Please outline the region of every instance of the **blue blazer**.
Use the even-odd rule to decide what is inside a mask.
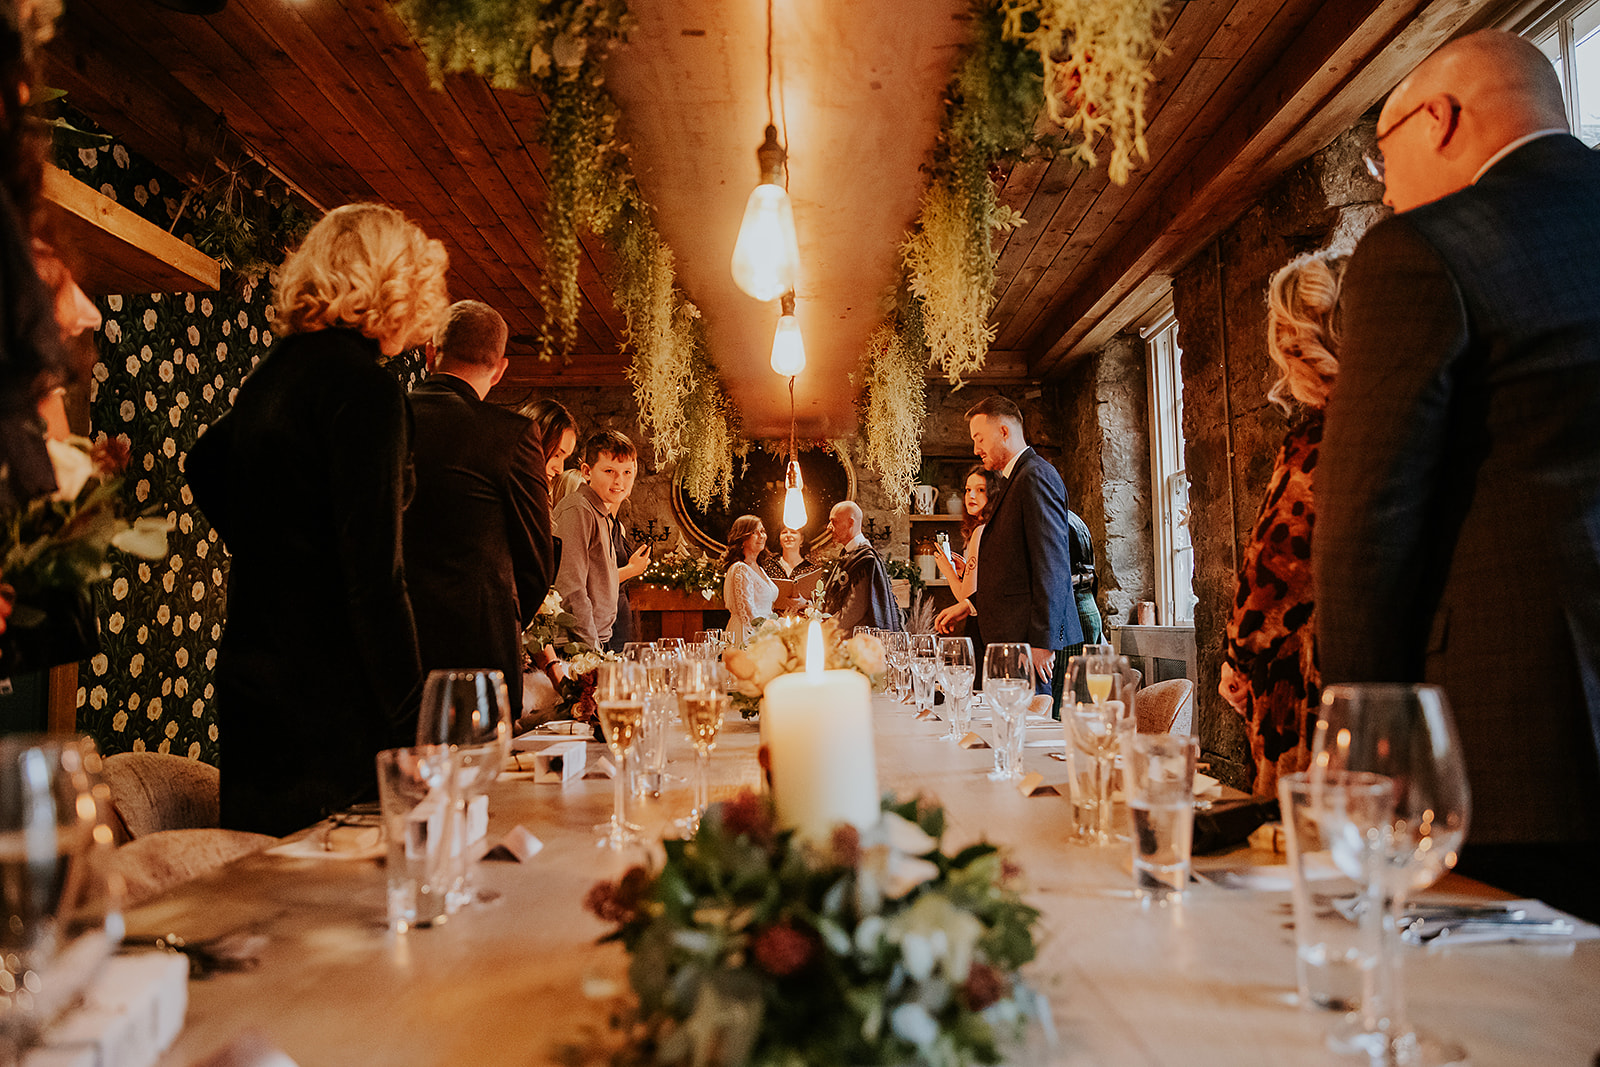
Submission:
[[[1083,640],[1072,587],[1067,494],[1061,478],[1052,465],[1028,447],[997,494],[983,533],[974,604],[985,641],[993,643],[1025,642],[1035,648],[1058,650]]]

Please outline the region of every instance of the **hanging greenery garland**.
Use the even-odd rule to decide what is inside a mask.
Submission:
[[[885,496],[901,509],[907,507],[921,462],[921,441],[926,415],[926,388],[927,344],[923,334],[922,310],[918,302],[911,300],[899,315],[881,324],[869,341],[864,380],[859,402],[862,431],[861,462],[879,475]]]
[[[1042,68],[1049,117],[1080,138],[1076,152],[1087,166],[1098,162],[1092,144],[1106,134],[1112,145],[1106,173],[1112,182],[1125,185],[1137,160],[1148,161],[1144,109],[1146,95],[1155,78],[1150,64],[1162,46],[1171,0],[1001,0],[1005,40],[1024,43],[1037,54]]]

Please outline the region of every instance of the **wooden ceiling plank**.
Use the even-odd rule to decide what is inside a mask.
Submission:
[[[1019,348],[1031,348],[1076,276],[1082,275],[1131,223],[1118,221],[1131,209],[1141,212],[1159,197],[1171,179],[1183,172],[1226,117],[1230,103],[1226,87],[1236,84],[1235,95],[1247,89],[1247,79],[1232,79],[1242,57],[1250,55],[1258,42],[1290,37],[1308,15],[1305,2],[1287,3],[1282,0],[1244,0],[1205,8],[1188,4],[1184,13],[1205,16],[1174,22],[1185,30],[1173,50],[1158,61],[1157,103],[1146,128],[1153,164],[1137,172],[1126,186],[1114,186],[1097,167],[1096,180],[1079,190],[1092,198],[1046,268],[1037,274],[1028,299],[1010,306],[1005,340]]]
[[[1226,226],[1277,176],[1270,163],[1298,159],[1320,148],[1359,117],[1371,103],[1475,13],[1473,4],[1452,0],[1430,0],[1421,10],[1405,0],[1377,0],[1361,5],[1325,5],[1251,93],[1187,171],[1183,189],[1171,189],[1154,210],[1142,217],[1121,247],[1068,300],[1052,325],[1062,329],[1054,338],[1048,330],[1030,358],[1037,372],[1048,373],[1074,352],[1091,332],[1101,333],[1108,315],[1125,318],[1119,306],[1145,276],[1174,269]]]

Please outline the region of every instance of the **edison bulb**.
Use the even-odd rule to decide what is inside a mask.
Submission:
[[[779,374],[788,377],[797,375],[804,370],[806,363],[803,341],[797,318],[794,314],[790,313],[780,317],[775,331],[770,362],[772,369]]]
[[[756,186],[749,198],[735,247],[731,266],[733,279],[742,291],[759,300],[769,301],[796,287],[798,268],[798,247],[790,198],[781,185],[764,183]]]

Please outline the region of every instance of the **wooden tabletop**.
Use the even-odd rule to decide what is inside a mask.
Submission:
[[[268,936],[258,968],[191,983],[188,1025],[163,1064],[188,1066],[254,1029],[304,1067],[380,1063],[388,1067],[546,1063],[605,1021],[605,1007],[584,993],[624,973],[621,949],[593,945],[606,927],[581,907],[588,887],[641,858],[594,848],[592,827],[610,811],[610,781],[590,778],[564,786],[502,780],[491,791],[491,835],[522,823],[546,844],[526,864],[484,863],[479,883],[501,899],[466,910],[441,927],[397,936],[385,931],[384,873],[377,863],[250,857],[129,914],[130,934],[201,939],[250,928]],[[1052,1050],[1036,1035],[1015,1062],[1097,1065],[1349,1065],[1322,1046],[1328,1018],[1294,1006],[1294,950],[1287,895],[1195,885],[1181,908],[1143,913],[1132,898],[1127,847],[1087,848],[1067,843],[1068,810],[1064,796],[1022,797],[1015,789],[987,781],[990,750],[963,751],[938,738],[943,724],[918,722],[904,709],[880,697],[875,706],[880,785],[907,795],[920,791],[942,801],[952,822],[947,847],[983,837],[1008,847],[1027,875],[1029,901],[1043,911],[1043,946],[1027,975],[1050,998],[1060,1039]],[[1600,942],[1561,947],[1477,946],[1407,954],[1407,984],[1414,1022],[1464,1043],[1476,1063],[1591,1067],[1600,1041]],[[733,716],[711,761],[715,794],[756,783],[756,727]],[[687,786],[680,784],[642,812],[646,822],[659,827],[688,809]],[[1027,768],[1062,783],[1065,765],[1027,749]],[[687,775],[691,762],[686,741],[673,738],[673,769]]]

